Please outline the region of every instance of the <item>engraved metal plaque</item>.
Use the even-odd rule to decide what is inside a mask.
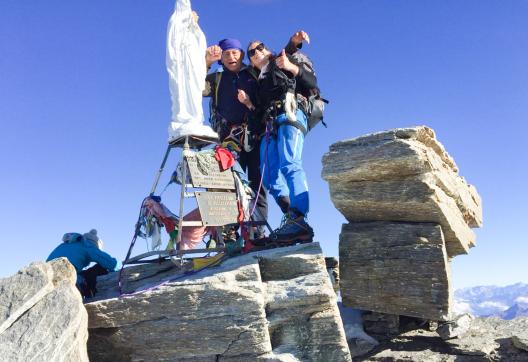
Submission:
[[[221,172],[219,164],[212,154],[199,155],[198,157],[196,153],[186,157],[188,167],[191,177],[193,187],[200,188],[222,189],[231,190],[235,189],[234,177],[231,169]]]
[[[228,192],[196,192],[196,197],[202,220],[204,226],[219,226],[237,223],[238,213],[236,194]]]

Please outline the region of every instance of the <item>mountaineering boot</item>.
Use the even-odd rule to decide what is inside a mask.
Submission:
[[[259,225],[257,226],[252,226],[252,230],[253,234],[252,240],[256,240],[263,239],[266,237],[266,231],[264,226],[263,225]]]
[[[306,221],[304,215],[300,215],[292,211],[284,215],[284,217],[280,227],[271,233],[269,237],[270,242],[274,242],[284,246],[285,245],[293,245],[298,242],[302,243],[311,242],[314,235],[313,230],[310,225]]]
[[[270,236],[258,239],[256,239],[252,241],[253,245],[266,249],[271,248],[275,248],[280,246],[276,239],[271,239],[271,236],[276,230],[270,234]],[[289,218],[290,216],[288,212],[284,213],[279,227],[277,230],[283,227]]]

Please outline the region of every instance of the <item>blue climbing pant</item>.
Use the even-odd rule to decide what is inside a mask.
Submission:
[[[279,125],[287,120],[286,115],[282,114],[277,117],[278,128],[276,137],[271,136],[267,136],[261,140],[260,151],[261,171],[263,175],[263,183],[277,202],[281,196],[289,196],[290,200],[290,208],[295,209],[303,215],[307,215],[309,208],[309,200],[308,189],[305,172],[302,166],[302,153],[304,142],[304,135],[298,128],[292,125]],[[307,129],[307,119],[305,115],[301,110],[297,110],[296,115],[297,121]]]

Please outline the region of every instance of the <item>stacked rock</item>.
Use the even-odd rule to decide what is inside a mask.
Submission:
[[[482,226],[482,212],[480,198],[475,188],[458,175],[458,169],[454,161],[436,139],[434,131],[426,126],[398,129],[372,134],[333,144],[323,159],[323,178],[328,181],[333,203],[349,222],[343,226],[340,238],[340,257],[341,291],[345,306],[378,312],[436,320],[447,320],[451,307],[449,258],[465,253],[475,245],[475,235],[471,228]]]

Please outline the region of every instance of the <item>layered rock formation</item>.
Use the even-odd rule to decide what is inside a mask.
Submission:
[[[469,248],[475,245],[475,236],[471,228],[482,226],[482,212],[480,198],[475,189],[459,176],[456,164],[437,140],[432,129],[421,127],[398,129],[369,135],[333,144],[323,159],[323,178],[328,181],[333,203],[349,222],[343,226],[340,238],[340,258],[341,292],[345,306],[383,313],[444,321],[448,319],[451,303],[449,258],[468,252]]]
[[[102,299],[86,304],[90,329],[89,352],[91,360],[104,361],[129,361],[133,360],[154,361],[245,361],[249,360],[294,361],[351,361],[334,293],[325,265],[325,260],[317,243],[308,244],[259,252],[228,259],[220,265],[193,275],[182,274],[172,263],[126,268],[124,292],[136,291],[133,295],[117,297],[115,288],[117,280],[115,275],[109,275],[98,283]],[[153,290],[147,287],[157,285]]]
[[[88,361],[86,342],[88,338],[87,323],[87,314],[83,306],[81,297],[75,286],[76,278],[76,271],[66,259],[62,258],[47,263],[37,262],[21,270],[12,277],[0,279],[0,361]]]
[[[449,272],[441,227],[439,225],[422,223],[416,224],[381,222],[353,223],[344,225],[341,232],[339,250],[342,275],[340,285],[344,305],[359,309],[438,320],[446,320],[450,309]]]
[[[482,213],[480,197],[474,188],[458,175],[458,169],[454,161],[436,139],[433,131],[426,127],[416,127],[393,130],[369,135],[333,144],[323,160],[323,178],[329,182],[331,197],[335,206],[350,222],[375,221],[429,222],[441,225],[445,238],[447,251],[450,257],[466,253],[475,243],[475,236],[470,228],[482,226]]]

